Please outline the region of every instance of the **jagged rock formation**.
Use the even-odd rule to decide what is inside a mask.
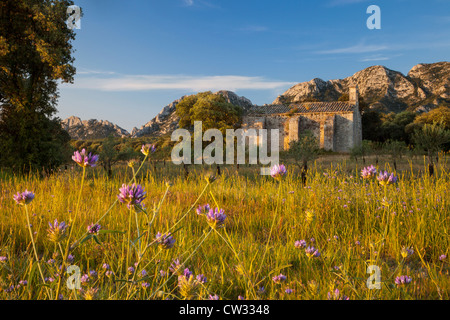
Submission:
[[[133,128],[131,135],[133,137],[139,137],[152,135],[153,136],[160,136],[173,131],[178,128],[178,123],[179,119],[175,112],[176,110],[176,106],[184,97],[184,96],[179,99],[174,101],[168,105],[164,107],[160,113],[154,118],[139,129]],[[230,91],[224,91],[224,90],[213,93],[223,95],[228,102],[242,107],[244,111],[248,109],[253,106],[252,102],[248,99],[244,97],[241,97]]]
[[[347,94],[351,86],[358,85],[359,93],[370,108],[385,112],[400,112],[406,110],[421,112],[426,112],[442,104],[450,106],[450,62],[440,62],[431,64],[419,64],[413,67],[406,76],[397,71],[391,70],[383,66],[373,66],[360,71],[349,77],[343,79],[326,81],[316,78],[310,81],[297,84],[278,97],[272,104],[289,104],[297,102],[318,101],[329,102],[338,100],[343,94]],[[157,137],[171,132],[177,128],[179,119],[176,114],[176,105],[185,97],[181,97],[163,108],[159,114],[140,128],[133,128],[131,135],[125,130],[107,121],[88,120],[84,121],[76,117],[70,117],[62,122],[63,128],[68,131],[73,139],[99,139],[104,138],[111,134],[118,137],[132,137],[153,136]],[[241,97],[230,91],[219,91],[214,94],[222,94],[230,103],[241,106],[246,112],[254,106],[248,98]]]
[[[73,140],[86,140],[103,139],[111,135],[115,137],[129,137],[130,135],[126,130],[108,121],[91,119],[82,121],[79,117],[71,116],[61,122],[63,129],[69,132],[69,134]]]
[[[278,97],[272,104],[300,102],[315,100],[322,101],[337,101],[353,85],[358,85],[360,94],[371,108],[386,112],[399,112],[405,110],[425,112],[441,104],[450,104],[450,62],[441,62],[430,64],[420,64],[413,67],[407,76],[383,66],[372,66],[356,73],[352,76],[344,79],[326,81],[317,78],[310,81],[297,84]]]

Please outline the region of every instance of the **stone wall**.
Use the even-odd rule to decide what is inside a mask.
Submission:
[[[280,151],[289,149],[289,142],[298,140],[299,134],[308,130],[317,138],[320,148],[337,152],[349,152],[354,145],[361,143],[361,116],[356,108],[354,112],[305,113],[289,115],[287,114],[281,114],[258,116],[244,116],[243,121],[243,129],[247,130],[252,128],[257,129],[268,129],[268,144],[270,148],[270,129],[279,129],[279,143]]]
[[[353,122],[354,114],[352,113],[344,113],[340,114],[336,114],[335,119],[336,128],[335,133],[334,147],[334,151],[339,152],[349,152],[354,145],[354,120]]]

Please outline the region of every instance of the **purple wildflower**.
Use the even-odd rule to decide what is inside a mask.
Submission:
[[[206,218],[209,225],[214,229],[220,228],[223,227],[225,220],[227,216],[224,214],[224,210],[223,209],[215,208],[214,210],[210,209],[206,215]]]
[[[81,152],[77,151],[75,151],[73,156],[72,157],[73,161],[74,161],[79,165],[82,167],[86,167],[90,166],[91,167],[95,167],[99,157],[98,155],[92,155],[92,153],[86,154],[86,150],[83,148]]]
[[[280,273],[280,275],[276,276],[275,276],[271,279],[277,284],[281,283],[281,282],[286,280],[286,276],[284,276],[284,275]]]
[[[181,268],[181,264],[179,260],[180,259],[175,259],[177,260],[173,260],[172,264],[170,265],[169,270],[170,271],[173,273],[177,273],[180,269]]]
[[[8,258],[5,256],[0,256],[0,262],[4,262],[8,261]]]
[[[369,179],[375,177],[377,173],[377,169],[372,165],[371,166],[363,168],[361,172],[361,175],[363,179]]]
[[[71,254],[69,254],[67,258],[67,260],[70,264],[71,263],[74,261],[74,256]]]
[[[208,300],[218,300],[221,298],[216,294],[212,295],[209,295]]]
[[[320,255],[320,252],[316,249],[313,247],[307,247],[305,250],[306,254],[308,258],[317,257],[321,256]]]
[[[130,266],[127,270],[129,274],[133,274],[135,272],[135,268],[131,266],[131,268]]]
[[[293,293],[293,290],[289,288],[288,287],[285,291],[286,294],[290,294]]]
[[[297,248],[302,248],[306,247],[307,244],[305,240],[301,240],[299,241],[295,241],[294,246]]]
[[[26,189],[23,193],[17,192],[17,194],[13,196],[14,199],[18,205],[28,205],[33,200],[35,196],[34,193],[31,192],[27,190]]]
[[[203,214],[207,214],[209,211],[211,209],[209,204],[204,204],[206,205],[201,205],[196,209],[196,213],[199,215]]]
[[[386,171],[380,171],[380,173],[377,177],[377,179],[381,185],[385,186],[390,185],[396,183],[398,179],[394,175],[393,173],[390,174]]]
[[[27,280],[20,280],[19,283],[21,286],[26,286],[28,284]]]
[[[178,286],[180,290],[180,294],[185,298],[187,299],[191,299],[195,296],[196,290],[200,283],[197,280],[192,273],[187,267],[182,274],[178,276]]]
[[[110,265],[106,263],[105,262],[102,266],[102,269],[106,270],[110,270]]]
[[[412,255],[413,253],[414,255],[414,250],[412,248],[408,247],[402,247],[401,252],[401,256],[406,259],[408,257]]]
[[[135,205],[141,206],[141,202],[146,198],[146,193],[142,187],[133,183],[130,187],[125,184],[122,185],[122,188],[119,189],[120,192],[118,196],[118,200],[122,203],[126,204],[129,209],[133,206],[137,206]]]
[[[347,295],[343,295],[341,296],[339,289],[335,289],[333,293],[329,292],[328,291],[327,297],[328,295],[328,300],[349,300],[349,297],[345,296]]]
[[[401,275],[403,276],[399,276],[395,279],[395,283],[399,286],[409,284],[412,280],[412,278],[406,275]]]
[[[50,241],[57,243],[61,242],[66,236],[66,231],[68,226],[67,226],[65,222],[58,223],[57,218],[56,220],[55,218],[53,226],[50,222],[49,224],[48,235]]]
[[[160,248],[165,249],[169,249],[173,247],[176,241],[172,236],[170,232],[167,234],[162,234],[159,232],[158,232],[155,239],[157,243],[159,243]]]
[[[146,282],[143,282],[141,286],[142,286],[143,289],[146,289],[150,287],[150,284]]]
[[[203,274],[200,274],[196,276],[196,280],[200,283],[201,283],[205,284],[207,281],[206,275],[205,277]]]
[[[81,283],[86,283],[90,282],[90,279],[88,274],[84,274],[80,279]]]
[[[150,152],[153,153],[157,150],[156,149],[155,145],[147,144],[143,145],[142,146],[141,151],[145,156],[149,156],[148,155]]]
[[[278,179],[278,180],[282,178],[282,176],[286,175],[287,171],[284,165],[280,165],[276,164],[270,170],[270,174],[274,179]]]
[[[439,255],[439,260],[442,261],[443,261],[448,257],[444,254],[443,253],[440,257]]]
[[[87,227],[87,229],[88,233],[92,235],[98,235],[101,228],[101,225],[97,224],[92,224]]]

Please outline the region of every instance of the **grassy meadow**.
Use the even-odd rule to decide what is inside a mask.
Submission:
[[[292,162],[284,162],[289,173],[279,180],[260,175],[258,166],[222,167],[222,174],[214,181],[207,181],[209,167],[192,166],[186,179],[182,167],[169,164],[153,166],[146,161],[141,168],[139,162],[132,168],[125,164],[115,168],[113,178],[108,178],[100,167],[83,169],[77,165],[44,177],[36,175],[18,176],[0,172],[0,299],[232,299],[348,299],[450,299],[449,237],[450,185],[449,165],[445,156],[441,157],[433,177],[428,176],[424,159],[398,161],[396,174],[399,182],[386,186],[380,185],[376,179],[361,179],[362,166],[375,165],[375,159],[367,158],[364,165],[340,156],[329,155],[310,164],[306,186],[302,185],[299,171]],[[146,191],[145,212],[139,212],[117,201],[120,186],[135,182]],[[226,216],[223,228],[212,228],[205,216],[196,213],[197,206],[206,204],[223,209]],[[65,236],[55,241],[48,237],[49,222],[55,221],[68,223]],[[34,200],[25,206],[16,204],[13,195],[26,189],[36,194]],[[173,247],[155,242],[157,232],[172,232],[175,243]],[[94,223],[102,225],[96,237],[87,235],[87,227]],[[378,169],[393,172],[388,158],[380,158]],[[399,276],[408,276],[412,281],[403,284],[395,283]],[[379,284],[371,272],[379,268]],[[68,271],[60,278],[61,269]]]

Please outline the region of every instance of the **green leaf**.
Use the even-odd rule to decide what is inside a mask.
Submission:
[[[97,244],[101,245],[101,243],[97,236],[95,235],[94,234],[93,238]]]
[[[91,235],[86,236],[82,241],[81,239],[80,244],[82,244],[87,241],[91,239],[93,236]]]
[[[383,234],[383,231],[378,227],[374,227],[376,226],[372,227],[380,234]]]

